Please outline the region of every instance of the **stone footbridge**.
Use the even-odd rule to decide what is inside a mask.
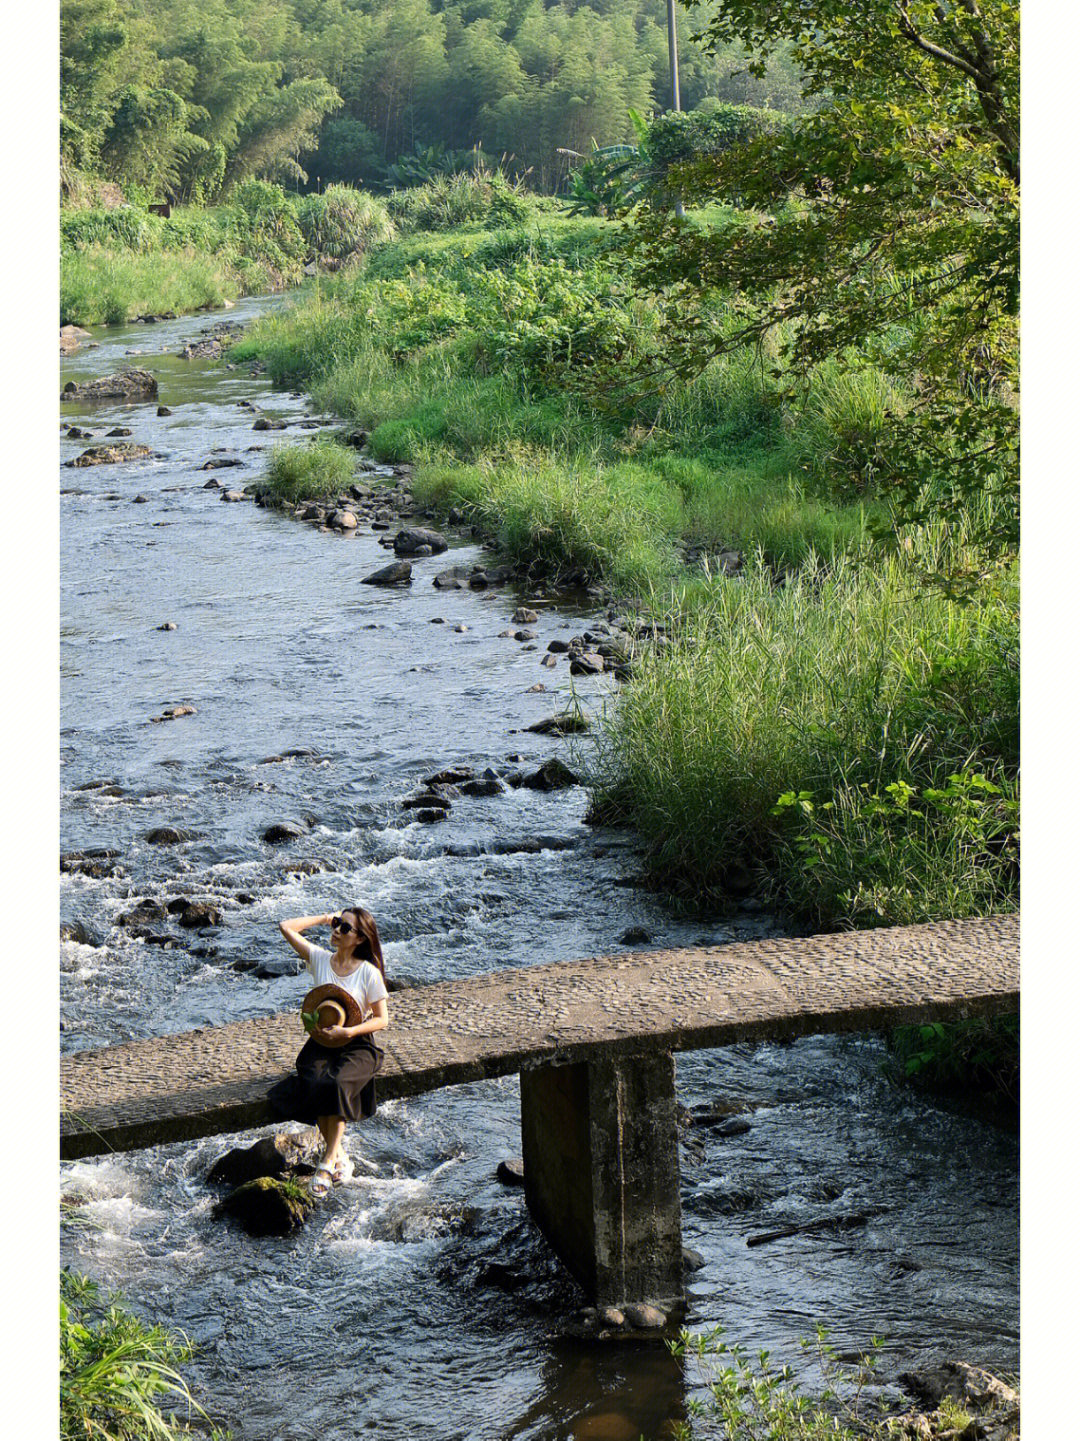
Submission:
[[[560,1255],[600,1305],[647,1299],[672,1303],[683,1296],[673,1052],[836,1031],[875,1030],[908,1023],[1016,1013],[1019,1002],[1019,919],[1017,915],[799,938],[782,938],[701,948],[637,952],[497,972],[396,992],[390,999],[391,1026],[376,1038],[386,1054],[376,1087],[382,1100],[519,1072],[527,1201],[532,1214]],[[290,1070],[305,1035],[299,1022],[299,982],[296,1011],[67,1055],[61,1058],[61,1156],[72,1158],[260,1127],[272,1121],[265,1098],[268,1087]]]

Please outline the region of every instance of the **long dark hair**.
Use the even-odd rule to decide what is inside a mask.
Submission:
[[[374,917],[362,906],[354,905],[346,908],[348,913],[353,914],[356,918],[359,933],[354,943],[354,953],[371,962],[376,966],[385,981],[386,973],[379,935]]]

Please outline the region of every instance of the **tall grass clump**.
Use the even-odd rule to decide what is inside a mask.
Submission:
[[[150,253],[113,251],[100,246],[88,246],[64,257],[61,270],[60,303],[61,324],[119,324],[145,313],[193,311],[220,306],[226,300],[245,292],[245,284],[236,269],[216,257],[191,251]]]
[[[822,925],[900,924],[1008,908],[1015,904],[1018,636],[1011,580],[974,607],[912,585],[910,573],[892,559],[865,566],[843,557],[828,568],[812,561],[780,587],[760,562],[740,581],[719,580],[675,601],[668,618],[671,644],[645,661],[605,721],[593,775],[598,813],[631,822],[645,839],[652,873],[688,898],[710,903],[757,883],[799,915]]]
[[[422,468],[414,479],[414,493],[422,504],[443,505],[452,500],[508,557],[550,577],[598,578],[627,591],[647,593],[670,578],[678,562],[672,538],[678,529],[678,498],[642,468],[623,467],[614,481],[611,474],[581,460],[573,462],[537,453],[523,453],[514,461],[476,467]]]
[[[386,201],[389,214],[403,232],[448,230],[461,225],[483,225],[490,228],[524,222],[537,210],[536,202],[526,193],[522,185],[509,180],[500,172],[463,172],[448,176],[436,175],[421,185],[392,192]]]
[[[878,367],[867,364],[851,369],[829,360],[816,368],[802,409],[794,418],[795,442],[803,467],[834,496],[864,495],[871,490],[885,467],[892,422],[903,415],[908,403],[897,385]]]
[[[329,438],[320,438],[310,444],[279,446],[272,453],[266,474],[266,491],[271,500],[280,504],[297,504],[303,501],[323,499],[335,496],[349,485],[355,472],[355,453],[347,447]]]
[[[206,1417],[177,1368],[192,1357],[192,1348],[183,1337],[160,1326],[147,1326],[113,1299],[103,1300],[95,1283],[66,1269],[60,1275],[60,1441],[85,1441],[88,1436],[106,1441],[167,1441],[190,1433],[188,1426],[159,1409],[166,1402],[181,1405],[188,1416]],[[217,1441],[228,1441],[223,1432],[211,1427],[208,1434]]]
[[[343,185],[329,185],[323,193],[305,196],[297,205],[297,219],[302,235],[315,255],[341,262],[356,261],[374,247],[392,240],[396,230],[383,202],[352,187]]]

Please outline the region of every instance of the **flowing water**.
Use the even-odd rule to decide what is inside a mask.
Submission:
[[[65,1051],[291,1009],[307,987],[299,976],[259,979],[257,968],[284,955],[276,921],[362,901],[378,918],[390,972],[430,981],[626,949],[622,934],[639,927],[654,947],[751,938],[777,930],[767,915],[686,920],[633,883],[639,866],[632,834],[586,825],[583,789],[456,800],[447,822],[422,825],[400,806],[425,774],[448,765],[534,766],[567,745],[522,729],[567,702],[567,671],[539,667],[548,642],[603,618],[534,591],[440,592],[429,583],[438,569],[483,558],[473,544],[415,564],[411,590],[390,592],[358,583],[388,558],[370,531],[345,539],[203,488],[209,476],[238,487],[257,477],[276,436],[253,431],[249,400],[299,433],[310,407],[246,371],[175,355],[208,322],[190,319],[96,331],[98,345],[63,362],[65,382],[136,364],[153,369],[172,416],[156,418],[154,405],[64,406],[64,418],[96,433],[124,425],[156,452],[152,460],[62,471],[62,848],[116,850],[117,876],[62,876],[62,920],[84,923],[102,944],[60,943]],[[583,1299],[531,1226],[520,1194],[495,1181],[496,1163],[521,1151],[516,1077],[387,1104],[347,1140],[358,1171],[293,1239],[254,1240],[210,1218],[209,1164],[233,1141],[222,1137],[64,1165],[64,1193],[83,1197],[87,1229],[64,1228],[63,1260],[122,1293],[142,1316],[182,1328],[201,1348],[187,1372],[197,1394],[237,1438],[350,1438],[368,1430],[416,1441],[659,1437],[683,1413],[687,1382],[660,1344],[584,1344],[561,1331]],[[940,1110],[888,1081],[882,1039],[868,1036],[732,1047],[678,1058],[680,1103],[742,1107],[749,1128],[693,1125],[682,1148],[684,1242],[706,1258],[689,1280],[689,1323],[791,1362],[811,1389],[819,1378],[797,1345],[823,1319],[842,1353],[884,1336],[882,1377],[950,1356],[1010,1371],[1018,1367],[1017,1138]],[[171,947],[135,938],[116,921],[140,899],[211,898],[224,914],[220,929],[175,934]],[[746,1238],[804,1220],[872,1212],[866,1224],[747,1247]],[[498,635],[524,600],[540,609],[537,650]],[[581,678],[576,693],[589,710],[605,704],[612,682]],[[301,822],[303,839],[268,846],[261,832],[279,820]],[[162,847],[145,838],[161,825],[192,832],[195,839]],[[243,321],[279,301],[242,301],[232,314]],[[151,718],[180,703],[196,713],[156,724]],[[215,455],[243,463],[207,474],[198,468]],[[62,461],[86,446],[62,436]]]

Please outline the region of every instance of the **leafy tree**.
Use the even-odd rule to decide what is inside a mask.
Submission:
[[[158,193],[176,193],[181,185],[184,165],[210,150],[209,142],[189,130],[189,124],[197,115],[175,91],[166,88],[128,85],[115,96],[113,114],[102,143],[102,157],[108,170],[127,182]]]
[[[881,478],[893,500],[897,528],[932,515],[977,514],[987,564],[1013,552],[1018,534],[1017,418],[1018,200],[1018,8],[1008,0],[821,0],[810,9],[800,0],[730,0],[706,25],[704,44],[739,43],[752,52],[787,43],[806,78],[807,93],[828,103],[779,132],[678,167],[674,173],[686,200],[734,196],[766,212],[755,226],[714,229],[673,223],[668,216],[643,214],[640,229],[641,276],[670,295],[676,365],[692,372],[713,355],[776,335],[783,364],[800,377],[829,357],[854,367],[870,358],[902,380],[912,399],[905,415],[891,417]],[[744,323],[721,335],[710,295],[736,291]]]

